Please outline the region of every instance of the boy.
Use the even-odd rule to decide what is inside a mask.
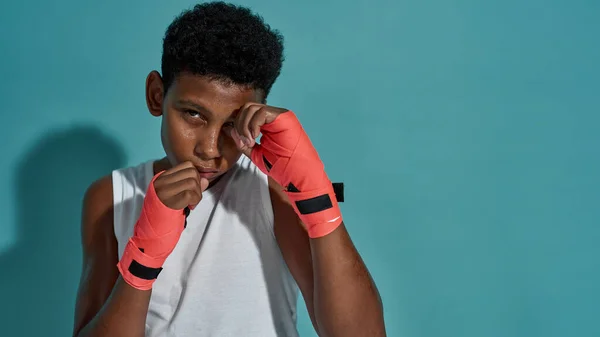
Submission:
[[[281,69],[283,58],[282,37],[248,9],[219,2],[198,5],[178,17],[168,28],[163,43],[162,74],[152,71],[146,79],[146,101],[151,114],[162,119],[161,135],[166,158],[115,171],[91,185],[84,198],[82,227],[83,269],[76,305],[74,336],[296,336],[296,307],[297,287],[302,292],[315,329],[320,336],[385,336],[382,307],[375,285],[344,227],[332,185],[315,150],[292,111],[266,105],[266,98]],[[262,133],[261,145],[254,141]]]

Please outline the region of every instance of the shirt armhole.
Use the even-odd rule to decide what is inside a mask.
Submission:
[[[272,205],[268,176],[261,171],[256,167],[257,173],[260,177],[260,189],[261,197],[262,213],[264,225],[269,232],[275,237],[274,228],[274,213]]]

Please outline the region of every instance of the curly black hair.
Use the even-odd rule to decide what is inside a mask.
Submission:
[[[264,22],[263,18],[247,8],[222,2],[209,2],[194,6],[193,9],[184,11],[168,27],[163,42],[163,51],[161,69],[166,92],[175,78],[182,72],[205,76],[228,83],[246,86],[263,92],[265,99],[279,74],[284,60],[283,49],[283,36]]]

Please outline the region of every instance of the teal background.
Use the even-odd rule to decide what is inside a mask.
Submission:
[[[600,113],[600,1],[431,0],[425,1],[360,0],[298,1],[254,0],[245,2],[285,35],[287,62],[268,103],[297,111],[334,180],[345,180],[348,197],[343,209],[348,228],[373,275],[383,297],[389,336],[460,337],[569,337],[600,336]],[[189,1],[5,1],[0,6],[0,75],[2,165],[0,179],[0,336],[66,336],[71,334],[74,300],[81,266],[79,232],[81,195],[89,183],[110,170],[160,156],[159,120],[150,116],[144,104],[144,80],[148,72],[159,67],[162,34],[175,15],[193,3]],[[301,303],[299,327],[302,336],[315,336]]]

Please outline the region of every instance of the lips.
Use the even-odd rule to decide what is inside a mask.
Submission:
[[[200,176],[204,178],[209,180],[216,177],[218,175],[219,171],[215,169],[200,167],[196,166],[197,170]]]
[[[197,167],[198,172],[203,173],[218,173],[218,170],[216,169],[214,169],[199,167],[197,165],[196,169]]]

